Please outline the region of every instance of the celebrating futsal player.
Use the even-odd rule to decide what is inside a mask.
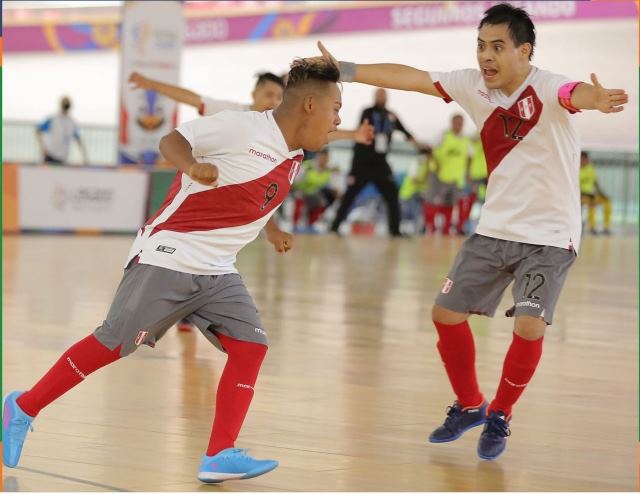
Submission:
[[[234,265],[239,251],[256,237],[264,226],[277,251],[285,252],[292,248],[292,236],[278,229],[270,218],[286,197],[303,160],[302,149],[320,150],[340,122],[341,94],[337,84],[339,71],[333,63],[325,61],[309,62],[299,60],[293,63],[282,103],[276,110],[259,113],[227,111],[185,123],[162,139],[159,150],[179,171],[161,208],[140,230],[127,259],[123,276],[106,319],[94,332],[70,347],[41,379],[27,392],[12,392],[6,397],[3,412],[3,463],[11,468],[18,464],[26,434],[40,411],[100,368],[132,353],[142,344],[153,346],[175,322],[187,316],[212,343],[227,354],[227,361],[218,385],[215,414],[210,440],[201,461],[198,478],[205,482],[252,478],[278,467],[275,460],[255,460],[244,450],[235,448],[235,443],[252,399],[259,369],[267,351],[267,334],[254,303]]]
[[[428,72],[397,64],[359,64],[340,62],[341,80],[359,82],[374,86],[419,92],[456,102],[467,112],[480,131],[489,174],[486,198],[475,234],[464,243],[437,297],[432,316],[439,338],[437,346],[456,397],[443,424],[430,434],[429,441],[436,443],[454,441],[470,428],[484,426],[476,449],[482,459],[494,459],[504,451],[510,431],[512,408],[532,378],[541,356],[545,328],[552,323],[555,306],[565,279],[579,249],[581,232],[579,173],[580,145],[573,121],[576,112],[593,109],[606,113],[621,112],[629,97],[623,89],[604,89],[595,74],[591,74],[591,84],[539,69],[531,64],[536,38],[534,25],[525,10],[502,3],[489,8],[479,24],[476,49],[478,68],[443,72]],[[512,281],[513,306],[506,315],[515,317],[512,340],[504,360],[502,373],[495,397],[487,404],[476,379],[474,340],[467,320],[470,314],[493,316],[505,290]],[[326,60],[336,61],[320,43],[319,48]]]

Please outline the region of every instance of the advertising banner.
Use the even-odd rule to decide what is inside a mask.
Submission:
[[[184,22],[181,3],[177,1],[126,1],[123,7],[120,88],[121,92],[119,128],[119,163],[128,164],[135,163],[151,165],[157,163],[160,157],[158,148],[159,140],[177,126],[177,102],[150,90],[132,89],[128,79],[130,74],[136,71],[147,77],[178,86],[183,36]]]
[[[142,170],[74,168],[70,167],[26,166],[18,167],[18,224],[21,230],[100,230],[110,232],[136,232],[145,221],[148,190],[148,173]]]

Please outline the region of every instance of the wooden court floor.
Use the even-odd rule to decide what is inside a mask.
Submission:
[[[251,448],[253,456],[280,460],[280,468],[262,477],[207,487],[196,480],[200,457],[206,448],[214,409],[215,388],[226,358],[198,334],[179,334],[172,329],[154,350],[147,348],[95,374],[40,414],[27,440],[19,468],[2,470],[5,491],[592,491],[631,491],[637,489],[638,387],[638,245],[636,237],[585,238],[580,255],[569,276],[552,326],[548,332],[538,373],[516,407],[507,452],[496,462],[479,461],[475,451],[479,428],[451,444],[433,445],[426,442],[427,435],[444,419],[445,408],[453,398],[435,347],[436,335],[430,320],[431,304],[462,241],[456,238],[385,239],[298,236],[295,250],[281,257],[261,238],[240,253],[238,266],[256,301],[270,335],[270,348],[238,446]],[[93,330],[103,319],[119,279],[131,237],[5,236],[3,242],[3,391],[29,388],[67,348]],[[492,398],[511,336],[512,320],[499,316],[492,320],[473,316],[479,377],[485,394]],[[500,309],[511,306],[508,291]]]

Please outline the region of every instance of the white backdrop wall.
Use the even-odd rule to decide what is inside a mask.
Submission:
[[[624,112],[608,115],[587,111],[575,118],[585,146],[592,149],[638,151],[638,26],[635,20],[611,21],[579,21],[567,23],[554,22],[537,25],[538,43],[533,62],[539,67],[566,75],[577,80],[589,81],[589,74],[594,71],[605,86],[626,88],[631,101]],[[3,88],[3,119],[38,120],[57,110],[59,97],[67,93],[74,101],[73,114],[80,123],[116,125],[119,59],[117,52],[85,52],[57,54],[4,55]],[[267,40],[184,48],[180,84],[199,93],[222,99],[249,102],[256,72],[267,70],[277,73],[285,72],[293,57],[316,55],[315,38]],[[428,70],[450,70],[475,66],[475,29],[465,28],[456,29],[326,36],[322,39],[339,59],[365,63],[382,62],[404,63]],[[454,104],[447,105],[438,99],[419,94],[391,91],[388,106],[397,112],[405,125],[421,140],[433,143],[447,126],[450,115],[460,109]],[[344,88],[342,118],[344,128],[355,127],[362,109],[372,103],[374,89],[360,84],[346,84]],[[180,122],[197,117],[196,111],[182,105],[179,116]],[[476,132],[471,123],[466,124],[465,133]]]

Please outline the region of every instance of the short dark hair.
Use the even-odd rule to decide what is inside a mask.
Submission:
[[[515,7],[507,3],[502,3],[492,7],[485,11],[485,15],[477,28],[481,29],[485,24],[492,25],[507,24],[509,32],[516,46],[520,46],[524,43],[530,43],[531,47],[531,51],[529,55],[529,61],[533,56],[536,36],[535,27],[528,14],[524,9]]]
[[[269,81],[277,84],[284,89],[285,85],[282,78],[270,72],[266,72],[257,74],[257,79],[255,87],[257,87]]]
[[[587,151],[581,151],[581,158],[589,158],[589,155]]]
[[[293,89],[306,83],[311,81],[322,82],[330,82],[337,83],[339,80],[340,72],[337,66],[333,63],[324,59],[317,59],[313,60],[307,59],[297,59],[292,62],[288,76],[288,80],[286,90]]]

